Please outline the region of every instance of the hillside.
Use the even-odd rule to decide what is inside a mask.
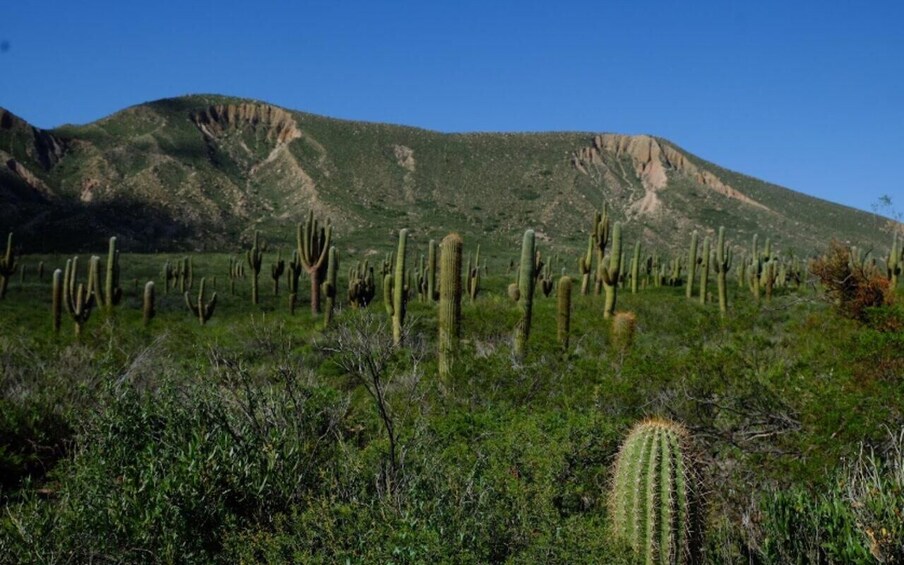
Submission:
[[[260,102],[219,96],[202,95],[161,100],[129,108],[90,124],[41,130],[0,108],[0,227],[15,229],[34,251],[69,250],[96,246],[116,232],[126,248],[141,251],[172,249],[232,249],[256,228],[273,241],[289,241],[294,225],[312,209],[331,218],[344,244],[363,250],[390,244],[394,229],[408,226],[416,239],[437,236],[454,229],[493,248],[516,241],[524,227],[534,227],[553,248],[572,248],[584,242],[590,213],[607,202],[617,218],[626,221],[626,236],[669,247],[683,246],[690,229],[715,231],[721,223],[728,227],[734,243],[746,245],[754,232],[806,254],[835,237],[869,248],[885,249],[888,225],[876,216],[815,198],[720,168],[658,137],[570,132],[510,134],[444,134],[410,127],[338,120],[284,109]]]

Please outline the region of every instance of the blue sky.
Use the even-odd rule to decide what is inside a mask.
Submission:
[[[41,127],[88,122],[139,102],[190,93],[208,92],[253,97],[291,108],[338,117],[414,125],[442,131],[528,131],[567,130],[655,134],[717,164],[820,197],[870,211],[882,195],[890,195],[897,211],[904,211],[904,182],[901,169],[904,128],[904,2],[802,1],[746,1],[448,2],[128,2],[16,0],[0,10],[0,105]]]

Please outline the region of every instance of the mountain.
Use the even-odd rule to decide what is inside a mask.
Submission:
[[[409,127],[340,120],[289,110],[258,101],[201,94],[155,101],[126,109],[93,123],[42,130],[0,108],[0,230],[14,229],[29,251],[95,249],[110,235],[117,234],[125,248],[140,251],[185,249],[235,249],[257,229],[272,241],[290,243],[295,225],[311,211],[331,219],[342,244],[357,251],[390,245],[395,229],[409,226],[415,238],[437,237],[458,229],[468,241],[481,241],[489,250],[515,248],[523,228],[533,227],[552,249],[574,249],[584,244],[592,212],[605,204],[624,225],[628,242],[639,236],[647,243],[682,250],[693,228],[712,233],[724,224],[735,245],[747,245],[754,233],[803,254],[821,248],[833,237],[869,248],[884,249],[890,239],[891,222],[874,215],[812,197],[718,167],[691,154],[667,140],[653,136],[571,132],[446,134]]]

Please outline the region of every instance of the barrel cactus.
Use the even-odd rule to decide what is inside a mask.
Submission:
[[[699,457],[690,434],[683,425],[654,417],[636,424],[625,440],[616,459],[609,501],[612,535],[632,548],[643,563],[679,564],[699,562],[702,542],[702,501]]]

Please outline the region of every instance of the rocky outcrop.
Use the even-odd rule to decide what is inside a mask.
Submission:
[[[393,151],[397,164],[408,171],[414,172],[416,163],[415,162],[413,149],[403,145],[393,145]]]
[[[46,198],[51,198],[54,194],[41,179],[36,176],[22,164],[14,159],[8,159],[6,162],[6,167],[27,185],[32,189],[39,193]]]
[[[668,188],[668,173],[672,171],[689,177],[699,184],[722,195],[762,209],[767,209],[763,205],[727,184],[710,172],[702,169],[693,163],[682,153],[673,147],[661,143],[655,138],[645,135],[636,135],[602,134],[594,136],[591,146],[582,148],[573,155],[571,161],[574,168],[586,175],[591,168],[607,167],[604,154],[619,158],[628,156],[633,164],[635,175],[641,182],[645,190],[644,196],[631,205],[632,210],[641,213],[651,213],[657,211],[660,205],[656,192]]]
[[[256,130],[263,129],[267,140],[274,143],[282,145],[301,137],[301,133],[294,118],[291,113],[278,107],[264,104],[243,103],[228,105],[212,105],[201,111],[193,112],[190,117],[193,122],[207,138],[218,138],[230,130],[249,128]]]
[[[40,165],[45,171],[49,171],[63,156],[66,150],[66,145],[65,141],[45,131],[35,127],[7,110],[0,108],[0,135],[16,137],[21,144],[25,146],[25,150],[28,157]]]

